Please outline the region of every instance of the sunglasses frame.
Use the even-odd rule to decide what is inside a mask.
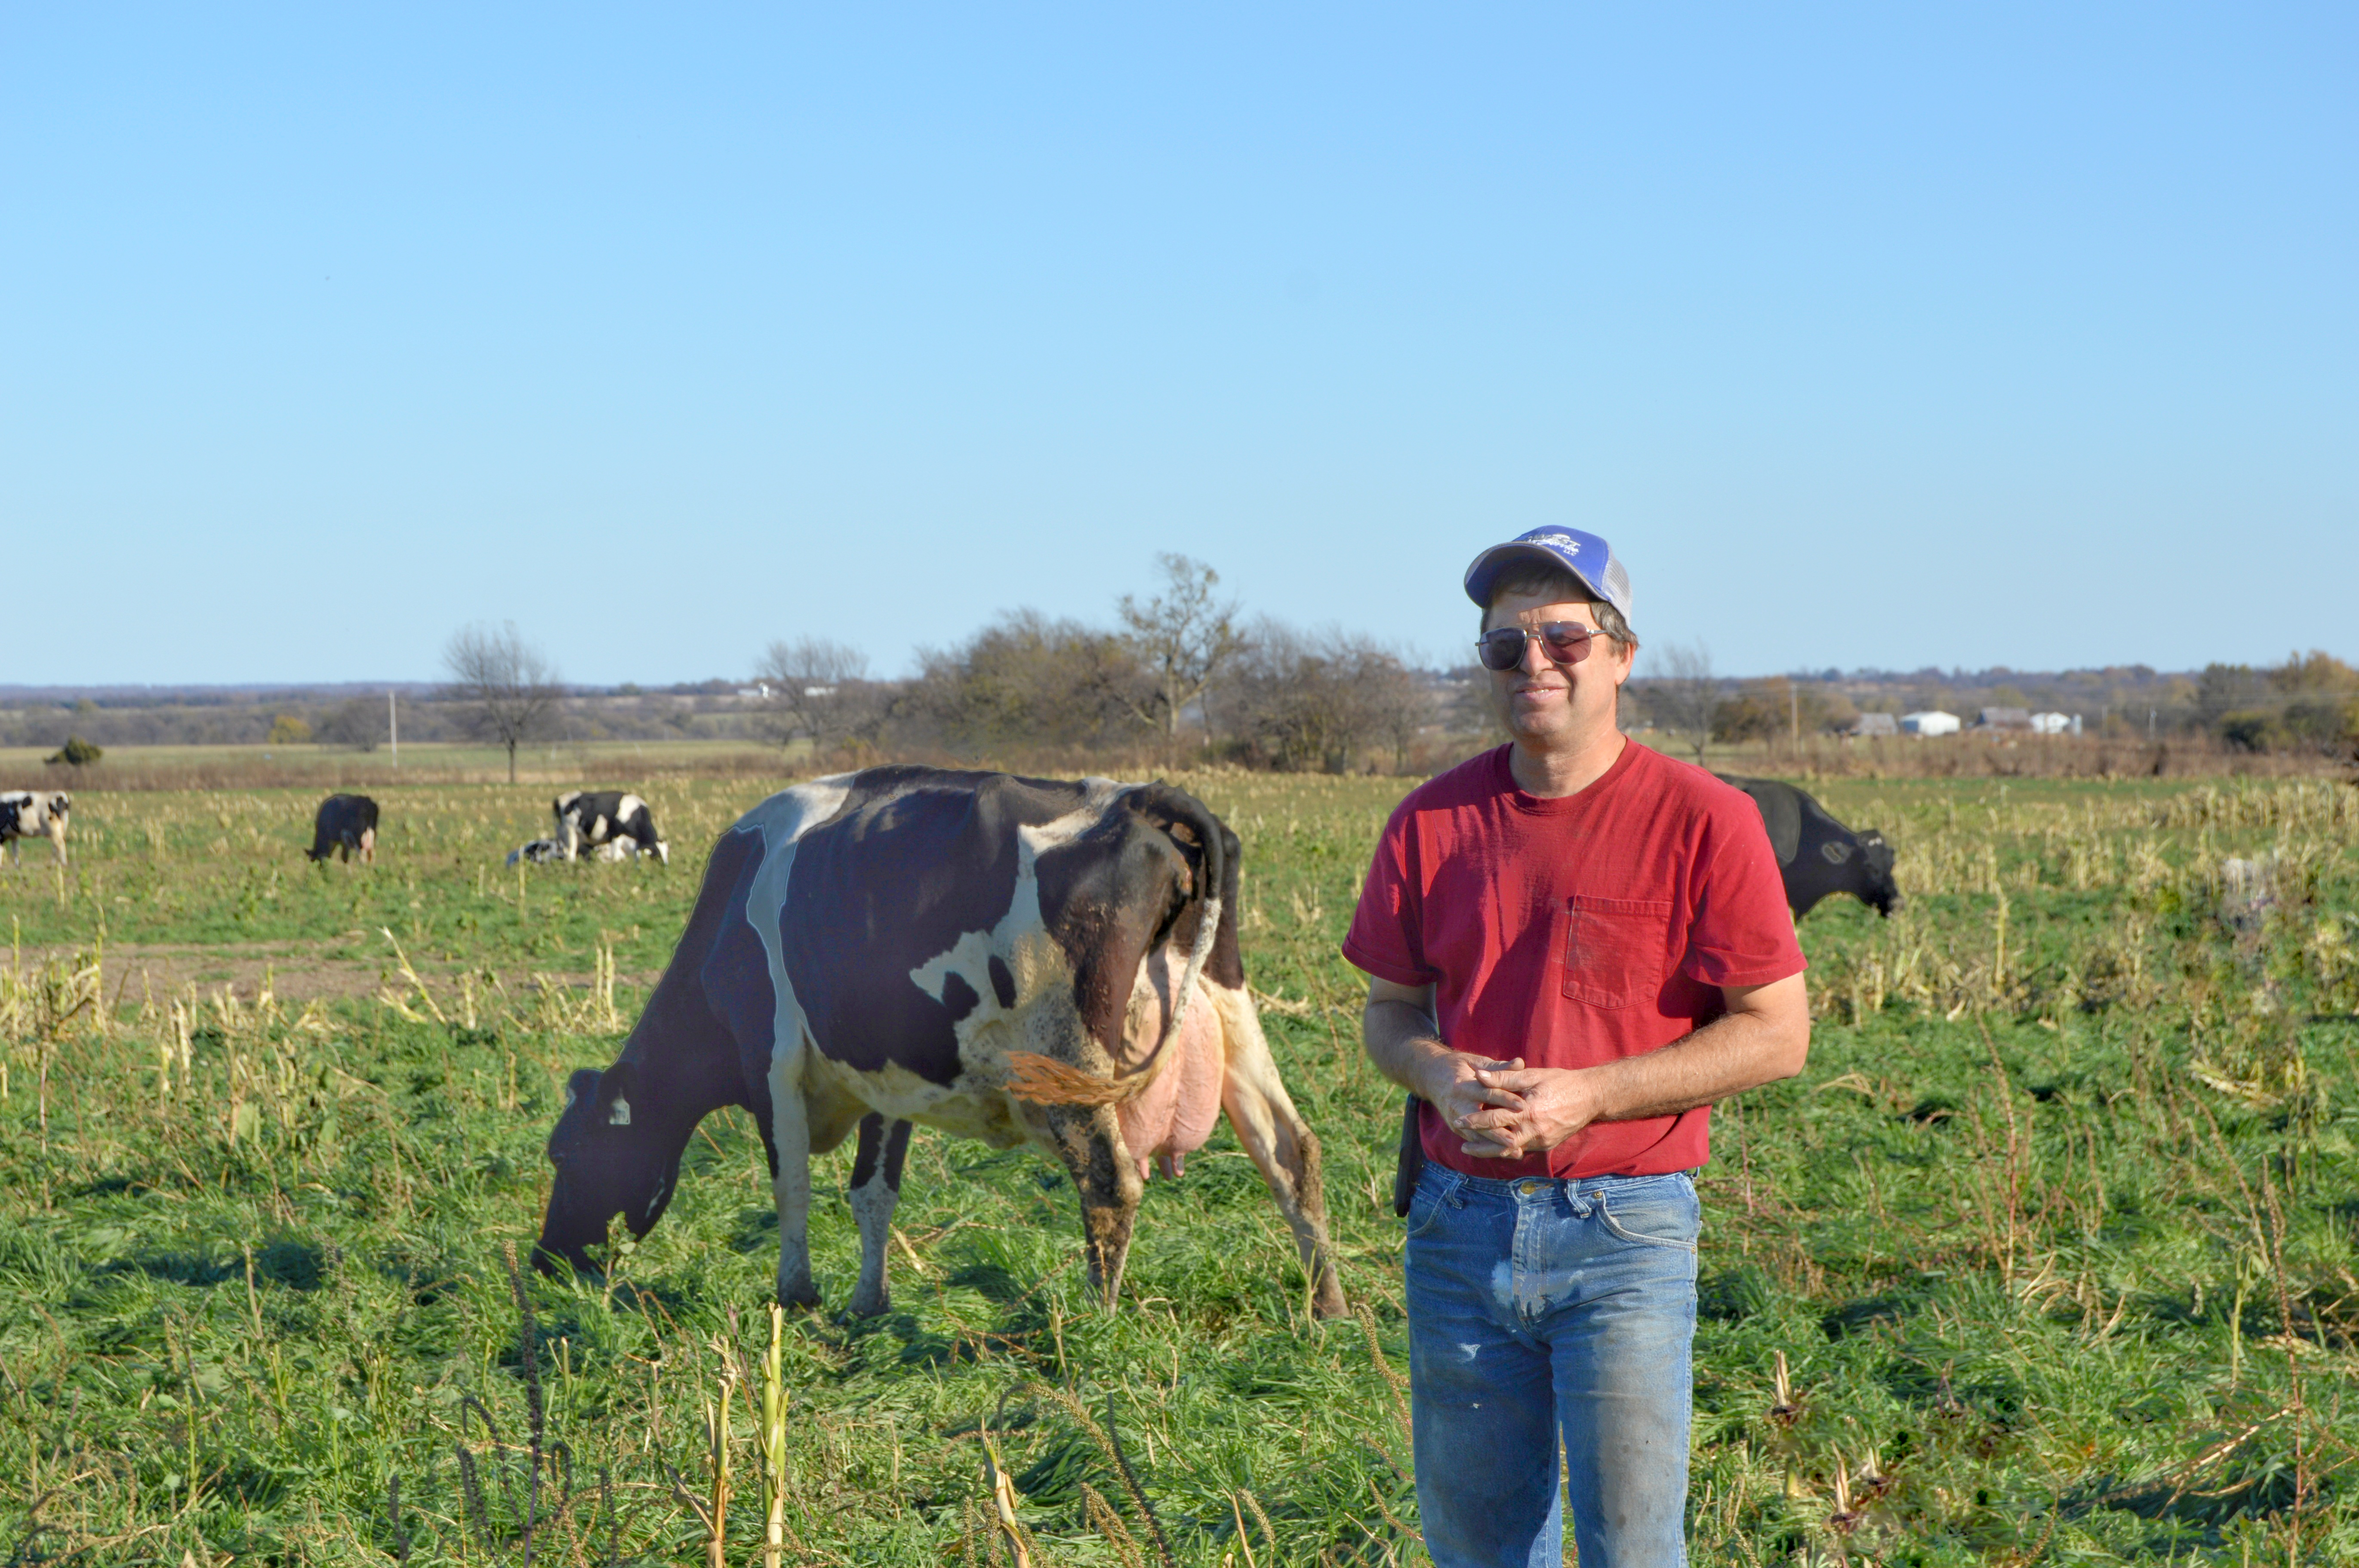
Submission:
[[[1486,669],[1499,674],[1517,668],[1523,662],[1524,647],[1535,640],[1540,643],[1544,654],[1554,664],[1567,666],[1583,662],[1589,655],[1591,643],[1596,638],[1613,636],[1610,633],[1575,622],[1559,621],[1547,622],[1537,628],[1507,626],[1488,630],[1475,641],[1479,663]],[[1493,639],[1510,633],[1521,633],[1514,658],[1505,665],[1491,664],[1487,650]],[[1582,633],[1570,656],[1560,655],[1552,644],[1567,628]]]

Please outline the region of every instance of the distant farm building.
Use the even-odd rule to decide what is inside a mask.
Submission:
[[[2032,715],[2029,719],[2029,727],[2033,732],[2047,735],[2081,734],[2082,728],[2082,715],[2050,711]]]
[[[1998,730],[2029,730],[2032,727],[2032,719],[2028,709],[2020,708],[1996,707],[1986,707],[1980,709],[1976,720],[1976,728]]]
[[[1900,731],[1898,719],[1890,713],[1873,712],[1859,715],[1846,732],[1854,738],[1877,738],[1897,736]]]
[[[1941,710],[1924,710],[1903,715],[1898,723],[1904,732],[1920,737],[1939,736],[1957,733],[1961,728],[1961,720],[1956,715]]]

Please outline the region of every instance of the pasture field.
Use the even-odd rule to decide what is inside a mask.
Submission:
[[[0,1546],[11,1563],[759,1563],[775,1479],[781,1563],[863,1563],[1204,1564],[1416,1563],[1391,1167],[1399,1100],[1356,1050],[1359,981],[1334,954],[1375,834],[1403,781],[1212,774],[1186,779],[1245,838],[1246,962],[1288,1086],[1324,1142],[1327,1196],[1355,1321],[1318,1323],[1277,1211],[1224,1126],[1178,1182],[1150,1183],[1119,1313],[1086,1300],[1074,1195],[1049,1159],[917,1133],[892,1250],[893,1310],[869,1322],[841,1315],[857,1264],[843,1152],[818,1162],[813,1252],[827,1309],[787,1315],[769,1374],[776,1227],[757,1136],[739,1112],[706,1123],[668,1217],[597,1280],[511,1278],[537,1229],[565,1073],[605,1062],[670,951],[712,838],[764,790],[747,779],[582,779],[647,787],[675,862],[506,870],[500,858],[546,825],[545,785],[386,786],[376,866],[305,863],[314,789],[78,794],[68,870],[38,841],[0,880]],[[1845,900],[1802,922],[1819,1018],[1807,1074],[1722,1108],[1705,1192],[1690,1549],[1700,1564],[2359,1562],[2359,792],[2340,782],[1832,780],[1818,788],[1838,816],[1892,837],[1908,906],[1890,923]],[[731,1478],[711,1546],[717,1454]]]

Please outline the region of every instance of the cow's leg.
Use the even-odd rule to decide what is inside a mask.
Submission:
[[[1116,1304],[1134,1223],[1144,1188],[1136,1165],[1124,1145],[1115,1114],[1111,1107],[1053,1106],[1045,1108],[1049,1139],[1074,1182],[1081,1198],[1090,1285],[1109,1311]]]
[[[65,826],[62,820],[53,818],[47,828],[55,849],[57,865],[63,866],[69,863],[65,839]]]
[[[871,1112],[861,1119],[849,1200],[859,1227],[863,1249],[860,1276],[849,1306],[855,1317],[883,1314],[889,1306],[886,1264],[891,1217],[895,1208],[912,1125],[903,1119],[887,1120],[881,1113]]]
[[[777,1158],[774,1191],[779,1223],[780,1256],[777,1278],[777,1300],[786,1306],[817,1306],[821,1301],[811,1275],[808,1233],[810,1195],[810,1163],[811,1150],[810,1117],[802,1087],[804,1055],[800,1040],[774,1045],[769,1082],[773,1142]]]
[[[1312,1282],[1312,1311],[1321,1317],[1341,1317],[1348,1311],[1340,1285],[1324,1207],[1319,1141],[1297,1111],[1278,1073],[1249,995],[1243,989],[1233,990],[1205,981],[1202,993],[1212,1000],[1222,1024],[1225,1058],[1223,1089],[1223,1107],[1244,1148],[1262,1173],[1293,1234],[1306,1273]]]
[[[363,863],[366,865],[374,865],[375,828],[364,829],[360,838],[360,851]]]

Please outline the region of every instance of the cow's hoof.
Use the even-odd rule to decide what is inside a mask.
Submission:
[[[1343,1319],[1351,1315],[1350,1309],[1339,1286],[1331,1283],[1315,1296],[1312,1304],[1313,1316],[1324,1320]]]
[[[778,1296],[780,1306],[790,1309],[815,1309],[822,1305],[821,1296],[815,1286],[807,1282],[799,1286],[779,1290]]]
[[[871,1297],[856,1292],[848,1306],[849,1314],[856,1319],[881,1316],[889,1310],[890,1301],[889,1291],[880,1291]]]

